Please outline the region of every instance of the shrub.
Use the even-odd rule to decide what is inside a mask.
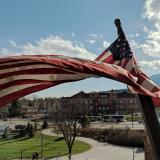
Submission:
[[[19,137],[23,137],[27,135],[26,126],[23,128],[19,129]]]
[[[15,125],[15,129],[23,129],[27,126],[24,125]]]
[[[34,123],[34,129],[36,132],[37,128],[37,123]]]
[[[80,135],[83,136],[93,138],[99,141],[107,142],[113,144],[124,146],[133,147],[144,147],[144,142],[143,144],[144,136],[144,131],[138,130],[132,130],[128,128],[122,129],[115,128],[99,129],[89,128],[85,129],[85,128],[80,130]]]
[[[34,137],[35,133],[35,131],[32,124],[28,123],[27,126],[26,130],[27,134],[30,138]]]
[[[80,118],[79,122],[82,128],[86,128],[86,127],[90,126],[90,121],[88,117],[89,116],[84,115],[84,116]]]
[[[9,133],[10,135],[9,130],[10,129],[6,128],[5,129],[2,135],[2,138],[7,139],[9,138]]]

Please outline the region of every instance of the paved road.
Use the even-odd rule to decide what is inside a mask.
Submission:
[[[98,121],[100,122],[92,122],[91,125],[92,128],[109,128],[113,127],[118,128],[126,128],[127,127],[133,129],[142,129],[143,130],[144,129],[144,125],[142,122],[141,124],[137,121],[133,122],[133,125],[132,122],[124,122],[116,123],[102,122]]]
[[[91,127],[96,128],[109,128],[113,127],[118,128],[124,128],[128,127],[132,129],[144,129],[144,124],[141,124],[137,122],[139,121],[133,122],[133,126],[132,127],[132,122],[128,122],[114,123],[103,122],[97,121],[98,122],[93,122],[91,123]],[[17,118],[13,119],[10,122],[9,118],[7,121],[1,121],[0,119],[0,125],[6,125],[11,127],[14,128],[15,124],[24,124],[26,125],[29,121],[29,119],[15,119]]]
[[[125,147],[121,147],[113,145],[111,145],[107,143],[101,143],[91,139],[82,137],[78,137],[77,139],[78,139],[85,142],[90,144],[92,147],[91,149],[83,153],[75,155],[72,156],[72,160],[133,160],[133,149],[131,148]],[[143,149],[139,148],[135,148],[134,151],[134,160],[144,160],[144,153]],[[44,129],[43,134],[54,135],[56,134],[53,133],[49,130],[45,130]],[[62,157],[58,159],[61,160],[68,160],[68,158],[66,157]],[[55,158],[54,158],[50,160],[59,160]]]

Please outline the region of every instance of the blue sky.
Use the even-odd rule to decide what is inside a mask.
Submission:
[[[159,73],[160,61],[160,5],[159,0],[125,0],[121,1],[113,0],[112,1],[106,0],[83,0],[79,1],[71,0],[25,0],[16,0],[12,1],[7,0],[3,1],[0,1],[0,19],[1,23],[0,28],[0,56],[6,56],[16,54],[45,54],[56,53],[70,56],[93,59],[97,56],[117,38],[117,33],[114,24],[114,18],[120,18],[125,32],[132,47],[132,49],[135,53],[143,70],[149,75],[151,75]],[[94,91],[102,91],[111,89],[126,88],[123,84],[102,78],[96,79],[92,78],[78,82],[65,84],[43,91],[35,93],[36,96],[69,96],[82,90],[87,92]]]

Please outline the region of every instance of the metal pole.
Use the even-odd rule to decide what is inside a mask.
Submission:
[[[21,160],[23,159],[23,150],[21,150]]]
[[[44,139],[42,132],[41,134],[41,158],[43,158],[43,151],[44,147],[43,149]]]
[[[144,118],[144,122],[146,127],[147,132],[150,142],[152,149],[154,154],[155,160],[160,160],[160,126],[155,109],[155,107],[152,101],[151,97],[142,95],[138,95],[138,98],[142,112]],[[115,20],[115,24],[116,26],[118,31],[118,35],[122,35],[125,39],[125,35],[122,29],[120,20],[118,19]]]
[[[138,95],[138,100],[139,98],[140,105],[142,112],[144,120],[144,121],[146,128],[149,140],[150,140],[150,144],[152,148],[154,154],[155,160],[160,160],[160,126],[156,112],[155,107],[152,101],[151,97],[142,95]]]
[[[134,160],[134,146],[133,148],[133,160]]]
[[[132,108],[132,129],[133,127],[133,119],[134,121],[133,116],[133,105]]]

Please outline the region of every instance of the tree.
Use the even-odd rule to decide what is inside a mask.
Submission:
[[[0,117],[2,120],[6,120],[6,119],[8,116],[8,106],[7,106],[0,108]]]
[[[48,124],[46,120],[44,120],[42,125],[42,129],[44,129],[48,128]]]
[[[11,117],[15,117],[23,115],[21,113],[21,108],[19,104],[18,105],[18,101],[14,101],[10,104],[12,105],[8,108],[9,116]]]
[[[86,128],[86,127],[90,126],[90,121],[87,115],[84,115],[83,117],[82,115],[79,121],[80,124],[82,128]]]
[[[74,143],[76,137],[80,127],[80,124],[78,124],[79,111],[78,111],[79,109],[77,107],[73,106],[70,106],[66,107],[59,107],[56,112],[55,117],[56,115],[55,122],[55,123],[59,130],[63,135],[68,148],[68,152],[69,156],[68,155],[69,160],[71,160],[72,150]]]

